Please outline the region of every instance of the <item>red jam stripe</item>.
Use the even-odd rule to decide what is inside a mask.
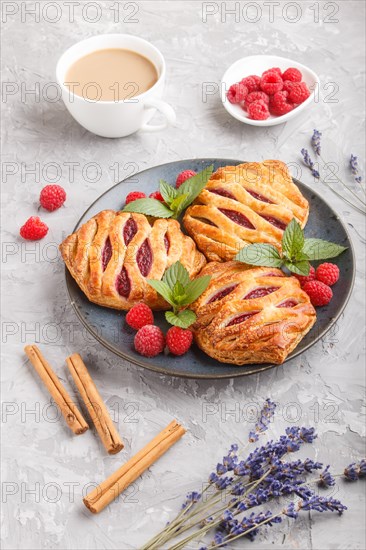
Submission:
[[[275,307],[281,308],[285,308],[283,307],[290,308],[294,307],[299,304],[298,303],[297,301],[290,299],[289,299],[279,304]]]
[[[219,211],[221,212],[231,220],[235,223],[249,229],[255,229],[255,228],[248,218],[241,213],[238,212],[233,210],[227,209],[221,209],[220,207]]]
[[[167,255],[168,254],[170,247],[170,242],[169,238],[167,234],[165,234],[164,237],[164,243],[166,251]]]
[[[148,239],[145,239],[138,251],[136,257],[137,264],[142,275],[142,276],[147,277],[151,269],[152,263],[152,252],[150,244]]]
[[[235,200],[236,200],[236,198],[230,191],[220,188],[216,189],[210,189],[209,191],[212,193],[228,198]]]
[[[232,291],[239,285],[235,284],[223,289],[215,294],[207,303],[211,303],[220,300],[232,292]]]
[[[128,245],[137,232],[137,225],[134,219],[133,218],[129,218],[125,225],[123,229],[123,236],[126,247]]]
[[[102,266],[103,272],[104,272],[112,256],[112,248],[111,244],[110,239],[111,238],[107,237],[102,253]]]
[[[246,190],[247,192],[256,199],[262,202],[264,202],[270,204],[275,204],[275,203],[266,197],[254,191],[247,189]]]
[[[246,295],[243,299],[247,300],[248,299],[260,298],[272,293],[276,291],[279,287],[261,287],[253,290]]]
[[[131,285],[129,277],[127,271],[125,267],[123,267],[119,276],[117,277],[116,282],[116,288],[119,295],[123,297],[128,298],[131,289]]]
[[[274,226],[278,228],[283,231],[286,229],[287,225],[287,224],[276,218],[271,216],[261,215],[261,217],[270,223]]]
[[[242,323],[251,317],[259,313],[259,311],[255,311],[257,312],[246,313],[234,318],[228,323],[227,327],[235,325]]]

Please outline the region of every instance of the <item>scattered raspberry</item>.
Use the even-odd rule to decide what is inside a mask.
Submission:
[[[248,113],[250,118],[254,120],[266,120],[269,116],[269,112],[267,104],[262,100],[259,100],[249,104],[248,109]]]
[[[66,192],[61,186],[57,185],[46,185],[41,191],[39,200],[42,207],[51,212],[61,207],[64,203],[66,199]]]
[[[146,325],[152,325],[154,321],[153,311],[144,303],[140,303],[133,306],[128,312],[126,316],[126,321],[129,326],[136,330],[138,330]]]
[[[176,181],[176,187],[177,189],[188,179],[196,175],[196,172],[192,170],[185,170],[178,175]]]
[[[246,77],[241,80],[241,84],[245,85],[247,87],[248,93],[250,93],[261,90],[260,89],[260,77],[256,75],[251,75],[247,77]]]
[[[269,95],[273,95],[273,94],[282,90],[283,86],[283,81],[280,75],[276,72],[269,72],[262,77],[260,83],[260,89]]]
[[[31,216],[26,222],[20,229],[20,234],[24,239],[29,240],[39,240],[43,238],[47,234],[48,230],[48,226],[40,220],[40,218],[36,216]]]
[[[128,204],[138,199],[145,198],[146,198],[146,194],[142,192],[136,191],[132,192],[131,192],[126,196],[125,203],[126,204]]]
[[[230,87],[227,93],[227,97],[230,102],[231,103],[236,104],[240,103],[244,101],[246,96],[248,93],[248,88],[242,83],[236,83],[231,86]]]
[[[333,293],[330,287],[322,282],[317,280],[307,282],[304,286],[303,289],[308,295],[312,304],[315,306],[322,306],[327,305],[330,301],[333,295]]]
[[[284,80],[283,83],[283,91],[289,92],[294,83],[294,82],[288,80]]]
[[[315,278],[325,284],[329,286],[334,285],[338,281],[339,277],[339,269],[337,265],[330,263],[325,262],[317,267],[315,274]]]
[[[139,329],[134,339],[134,345],[137,352],[144,356],[149,357],[153,357],[157,355],[163,351],[165,346],[165,338],[163,333],[160,328],[154,325],[150,324],[146,325]]]
[[[166,337],[166,342],[170,352],[175,355],[182,355],[187,352],[191,345],[192,344],[193,336],[191,331],[187,329],[183,329],[176,326],[172,326],[168,331]]]
[[[300,104],[304,102],[310,95],[310,92],[305,82],[294,82],[289,91],[289,97],[290,101],[296,104]]]
[[[149,195],[149,198],[152,198],[158,200],[162,202],[164,202],[164,198],[163,197],[159,191],[155,191]]]
[[[315,280],[315,268],[312,266],[310,266],[310,270],[308,275],[306,276],[295,274],[294,275],[299,281],[302,288],[307,282],[309,282]]]
[[[302,78],[302,74],[298,69],[294,68],[289,68],[282,74],[282,78],[285,82],[285,80],[293,82],[301,82]]]
[[[273,67],[273,68],[267,70],[262,73],[262,77],[263,76],[268,73],[272,72],[276,72],[282,79],[282,73],[281,69],[277,67]]]
[[[291,111],[294,107],[293,103],[289,102],[288,97],[288,92],[284,91],[280,91],[271,96],[269,104],[269,110],[271,114],[277,116],[281,116]]]
[[[249,105],[255,101],[262,100],[268,105],[269,103],[269,96],[263,92],[257,91],[259,92],[252,92],[248,94],[245,100],[245,108],[248,109]]]

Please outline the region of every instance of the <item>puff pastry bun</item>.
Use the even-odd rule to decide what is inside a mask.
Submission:
[[[296,217],[302,228],[306,224],[309,212],[308,202],[302,195],[293,181],[285,163],[277,160],[268,160],[261,163],[247,163],[236,166],[229,166],[218,169],[212,176],[207,185],[193,204],[186,211],[183,221],[185,228],[195,241],[198,247],[210,261],[224,261],[232,259],[241,248],[250,243],[270,243],[280,248],[283,231],[292,218]]]
[[[193,279],[206,263],[205,257],[198,251],[194,242],[191,238],[183,234],[177,221],[168,219],[157,219],[151,225],[144,214],[117,212],[110,210],[105,210],[96,215],[63,241],[60,248],[64,260],[72,276],[89,300],[103,306],[124,310],[129,310],[136,302],[143,302],[156,310],[164,310],[170,307],[147,282],[146,278],[160,280],[168,266],[179,260],[187,269]]]
[[[316,322],[316,313],[306,293],[302,290],[296,277],[287,277],[280,269],[260,267],[252,268],[238,262],[233,261],[224,263],[211,262],[203,269],[200,275],[211,275],[211,282],[206,290],[191,307],[197,315],[197,319],[193,327],[196,344],[206,353],[221,362],[240,365],[251,363],[268,363],[281,364]]]

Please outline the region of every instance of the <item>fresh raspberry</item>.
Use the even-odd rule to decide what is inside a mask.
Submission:
[[[339,269],[337,265],[330,263],[325,262],[317,267],[315,274],[315,278],[325,284],[329,286],[334,285],[338,281],[339,277]]]
[[[250,118],[254,120],[266,120],[269,116],[269,112],[267,104],[262,100],[259,100],[249,104],[248,109],[248,113]]]
[[[128,193],[125,200],[125,204],[128,204],[138,199],[146,198],[146,194],[142,192],[136,191]]]
[[[263,72],[262,75],[263,76],[268,73],[272,72],[276,72],[282,79],[282,72],[280,68],[278,67],[273,67]]]
[[[144,303],[140,303],[133,306],[128,312],[126,316],[126,321],[129,326],[136,330],[138,330],[146,325],[152,325],[154,322],[154,318],[152,310]]]
[[[302,78],[302,74],[298,69],[294,68],[289,68],[282,74],[282,78],[284,81],[286,80],[294,82],[301,82]]]
[[[307,282],[309,282],[315,280],[315,268],[312,266],[310,266],[310,270],[308,275],[306,276],[295,274],[294,275],[299,281],[302,288]]]
[[[191,331],[187,329],[183,329],[176,326],[172,326],[168,331],[166,337],[166,343],[170,352],[175,355],[182,355],[186,353],[192,344],[193,336]]]
[[[246,77],[241,80],[241,84],[245,85],[247,88],[249,93],[255,92],[260,90],[260,77],[256,75],[251,75],[247,77]]]
[[[176,181],[176,187],[177,189],[188,179],[196,175],[196,172],[192,170],[185,170],[178,175]]]
[[[315,306],[323,306],[328,304],[332,298],[333,293],[330,287],[322,282],[320,281],[314,280],[308,282],[304,285],[303,289],[308,295],[312,304]]]
[[[282,91],[276,93],[270,97],[269,106],[269,110],[271,114],[277,116],[281,116],[289,112],[294,109],[294,104],[288,101],[288,92]]]
[[[162,202],[164,202],[164,198],[163,197],[159,191],[155,191],[149,195],[149,198],[152,198],[158,200]]]
[[[245,100],[246,95],[248,94],[248,89],[244,84],[239,82],[232,85],[229,89],[227,93],[227,97],[230,103],[237,104],[238,104]]]
[[[36,216],[31,216],[26,222],[20,229],[20,234],[24,239],[29,240],[39,240],[43,238],[47,234],[48,230],[48,226],[40,220],[40,218]]]
[[[294,83],[294,82],[288,80],[284,80],[283,83],[283,91],[289,92],[291,89]]]
[[[258,91],[260,92],[252,92],[248,94],[245,100],[245,108],[248,109],[249,105],[255,101],[262,100],[268,105],[269,103],[269,96],[263,92]]]
[[[290,101],[296,104],[300,104],[304,102],[310,95],[310,92],[305,82],[294,82],[289,91],[289,97]]]
[[[64,203],[66,199],[66,192],[61,186],[57,185],[46,185],[41,191],[39,200],[42,207],[51,212],[61,207]]]
[[[163,333],[160,328],[154,325],[150,324],[146,325],[139,329],[134,339],[134,345],[137,352],[144,356],[149,357],[153,357],[157,355],[163,351],[165,346],[165,338]]]
[[[282,90],[283,86],[283,81],[280,75],[276,72],[269,72],[263,75],[260,82],[260,89],[269,95],[273,95],[273,94]]]

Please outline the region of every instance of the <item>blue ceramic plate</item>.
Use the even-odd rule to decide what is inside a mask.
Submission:
[[[66,282],[71,302],[80,320],[91,334],[104,346],[120,357],[147,369],[169,375],[190,378],[206,378],[210,379],[227,378],[248,375],[276,366],[271,364],[235,366],[220,363],[206,355],[195,346],[184,356],[178,357],[161,354],[151,359],[143,357],[136,353],[133,347],[134,332],[124,322],[125,313],[98,306],[88,301],[66,269]],[[317,309],[317,323],[300,343],[287,360],[299,355],[315,343],[329,330],[339,317],[347,303],[353,287],[355,271],[355,261],[351,242],[345,227],[337,215],[321,197],[306,186],[295,180],[301,191],[310,203],[310,215],[305,231],[307,237],[315,237],[333,241],[349,248],[337,260],[341,273],[341,278],[333,288],[334,297],[328,306]],[[228,159],[208,159],[191,159],[169,163],[148,169],[128,178],[111,188],[95,201],[84,214],[76,225],[75,230],[93,216],[105,209],[120,209],[128,192],[137,189],[149,194],[157,189],[160,177],[174,185],[177,174],[186,169],[201,170],[212,163],[215,170],[222,166],[239,164],[244,161]],[[168,326],[162,313],[156,313],[155,318],[157,323],[163,330],[167,330]]]

